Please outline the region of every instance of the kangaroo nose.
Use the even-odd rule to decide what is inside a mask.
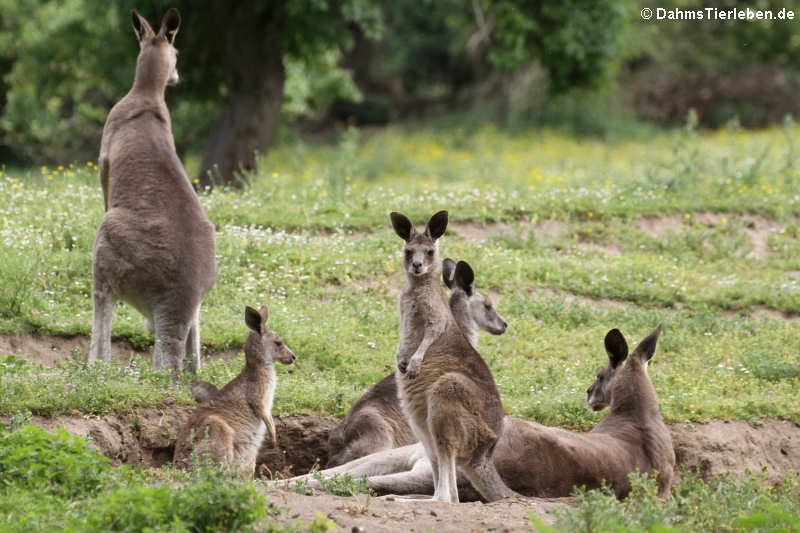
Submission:
[[[412,265],[416,270],[419,270],[421,268],[422,264],[421,262],[413,262]]]
[[[502,321],[502,328],[504,332],[507,328],[507,323],[504,321]]]

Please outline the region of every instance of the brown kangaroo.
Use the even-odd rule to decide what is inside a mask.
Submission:
[[[330,433],[328,443],[329,460],[326,467],[331,468],[378,451],[400,447],[417,441],[398,402],[398,389],[393,372],[368,390],[352,407],[340,425]],[[504,334],[508,325],[499,315],[489,299],[474,288],[474,273],[469,265],[462,261],[457,264],[447,257],[443,262],[442,278],[451,291],[449,307],[457,324],[473,348],[477,349],[478,331],[484,330],[496,335]],[[205,397],[207,393],[202,384],[191,386],[196,399],[201,395]]]
[[[156,369],[166,365],[179,374],[186,355],[188,371],[198,371],[200,354],[199,315],[201,301],[214,285],[216,278],[214,227],[207,217],[176,153],[169,114],[164,98],[165,86],[178,82],[177,51],[173,45],[180,22],[179,12],[172,7],[164,16],[158,34],[134,9],[131,20],[140,45],[134,82],[130,91],[110,111],[103,132],[99,160],[100,175],[106,211],[95,237],[93,250],[94,312],[89,361],[108,360],[110,356],[111,324],[115,302],[120,299],[130,304],[144,316],[148,329],[153,328],[155,336],[153,364]]]
[[[508,416],[504,419],[504,430],[492,457],[500,474],[509,487],[526,496],[559,497],[570,495],[575,487],[598,488],[604,480],[621,499],[631,490],[627,474],[635,471],[656,473],[660,497],[668,496],[673,481],[675,460],[671,436],[660,415],[657,397],[647,373],[647,363],[654,354],[660,326],[641,342],[630,356],[624,337],[617,329],[610,330],[604,339],[609,363],[598,372],[596,380],[587,391],[587,402],[596,411],[610,405],[611,411],[590,433],[581,433],[550,427]],[[429,494],[434,491],[430,466],[418,444],[369,455],[333,469],[321,471],[323,475],[348,474],[354,477],[370,475],[369,487],[380,494]],[[464,478],[459,475],[459,492],[469,500],[476,496]],[[317,480],[308,480],[312,488],[319,488]]]
[[[396,377],[402,408],[416,437],[420,440],[433,467],[434,499],[453,503],[458,502],[456,476],[457,466],[487,501],[494,501],[514,494],[503,482],[492,461],[492,453],[503,427],[503,412],[501,400],[489,368],[468,341],[456,323],[438,281],[441,265],[438,255],[437,241],[445,232],[448,219],[447,211],[440,211],[430,218],[423,233],[417,232],[408,218],[400,213],[391,212],[391,221],[396,233],[404,240],[404,266],[407,276],[406,284],[400,296],[400,340],[397,352],[397,368]]]
[[[241,373],[207,401],[199,405],[178,434],[174,455],[173,464],[178,467],[190,467],[192,450],[202,457],[240,469],[243,474],[253,477],[257,455],[267,432],[273,447],[277,445],[275,426],[271,413],[276,383],[274,360],[289,365],[297,358],[275,332],[266,328],[268,308],[263,305],[259,311],[247,306],[245,312],[245,322],[250,330],[245,347],[245,365]]]

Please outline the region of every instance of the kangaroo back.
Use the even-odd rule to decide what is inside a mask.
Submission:
[[[99,161],[100,176],[106,212],[96,234],[93,248],[94,314],[89,360],[109,360],[110,354],[111,323],[115,301],[121,299],[136,308],[153,327],[155,338],[153,363],[156,368],[167,366],[175,371],[176,376],[182,372],[185,357],[189,372],[199,370],[200,343],[199,332],[199,306],[216,280],[215,244],[214,227],[208,219],[177,155],[172,134],[170,117],[164,98],[166,85],[177,82],[177,52],[173,44],[181,21],[178,10],[169,9],[157,34],[134,9],[131,20],[140,46],[134,83],[130,91],[110,111],[103,132]]]

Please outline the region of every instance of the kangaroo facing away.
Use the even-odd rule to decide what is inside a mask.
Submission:
[[[277,446],[275,426],[271,413],[276,383],[274,360],[289,365],[296,359],[295,354],[288,348],[274,331],[267,329],[268,308],[263,305],[259,311],[247,306],[245,312],[245,322],[250,330],[245,347],[245,365],[241,373],[207,401],[199,405],[179,433],[176,443],[173,464],[178,467],[190,467],[192,450],[204,458],[236,467],[245,475],[252,477],[255,470],[257,455],[267,432],[273,447]]]
[[[330,468],[382,450],[396,448],[417,441],[398,402],[398,391],[395,375],[391,373],[367,391],[352,407],[340,425],[330,433],[328,443],[329,460],[326,467]],[[461,261],[457,264],[447,257],[443,262],[442,278],[451,291],[449,306],[456,323],[472,346],[477,349],[478,331],[483,330],[498,336],[506,331],[507,325],[488,298],[474,288],[474,272],[466,262]],[[203,383],[191,385],[195,398],[208,396]]]
[[[605,343],[609,363],[598,372],[596,380],[587,391],[587,402],[596,412],[610,405],[611,411],[590,433],[581,433],[550,427],[509,416],[505,417],[503,433],[494,451],[493,460],[502,478],[509,487],[525,496],[546,497],[570,496],[575,486],[598,488],[605,481],[614,490],[617,497],[624,498],[630,490],[628,474],[635,471],[657,473],[658,493],[661,498],[668,496],[673,481],[675,458],[671,436],[660,415],[656,393],[647,374],[647,363],[653,355],[660,330],[660,326],[641,342],[629,357],[626,340],[616,328],[607,333]],[[419,445],[411,445],[370,455],[320,473],[326,476],[337,474],[348,474],[354,477],[369,475],[369,487],[380,494],[431,494],[434,489],[431,477],[431,465],[425,460]],[[475,496],[465,479],[459,475],[459,492],[469,500]],[[311,487],[318,488],[318,480],[308,480]]]
[[[400,213],[391,213],[391,221],[396,233],[404,240],[404,269],[407,275],[406,284],[400,296],[400,338],[397,354],[397,369],[396,376],[401,404],[416,437],[420,440],[431,463],[435,489],[433,499],[453,503],[458,502],[456,476],[457,466],[486,500],[491,501],[514,495],[501,479],[492,461],[492,453],[503,428],[503,412],[501,400],[489,368],[478,353],[470,344],[453,318],[438,280],[441,268],[437,242],[447,229],[448,213],[441,211],[431,217],[422,233],[417,232],[408,218]]]
[[[89,361],[108,360],[110,356],[112,316],[116,300],[126,301],[141,313],[155,337],[153,364],[155,368],[170,367],[178,374],[183,370],[184,356],[190,373],[198,371],[200,352],[199,321],[200,303],[216,281],[214,228],[207,217],[176,153],[169,114],[164,98],[165,86],[178,82],[177,51],[173,45],[180,22],[179,12],[172,7],[164,16],[158,33],[134,10],[132,14],[133,26],[140,45],[134,82],[130,91],[110,110],[103,132],[99,160],[100,175],[106,212],[96,234],[93,248],[94,312]]]

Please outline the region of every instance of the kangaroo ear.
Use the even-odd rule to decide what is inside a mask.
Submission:
[[[464,290],[468,296],[472,296],[473,292],[474,272],[468,263],[463,261],[459,261],[456,266],[454,281],[456,285]]]
[[[448,212],[444,210],[438,212],[431,217],[426,226],[425,232],[434,242],[444,234],[448,223]]]
[[[155,36],[151,27],[145,18],[140,15],[134,8],[131,12],[132,24],[139,43],[143,42],[146,38]]]
[[[608,332],[605,338],[605,348],[608,355],[611,366],[615,368],[627,358],[628,354],[628,346],[621,332],[615,328]]]
[[[443,280],[448,289],[452,289],[453,285],[456,266],[456,264],[453,260],[449,258],[445,258],[443,261],[443,265],[442,274]]]
[[[261,335],[262,333],[262,318],[258,311],[253,308],[249,306],[246,306],[245,311],[245,321],[249,329]]]
[[[259,311],[259,313],[262,329],[263,331],[263,328],[266,324],[269,316],[269,311],[267,306],[266,305],[262,305]]]
[[[633,353],[643,361],[649,361],[654,354],[658,338],[660,334],[662,327],[660,324],[655,330],[639,343]]]
[[[405,241],[408,242],[413,234],[414,230],[412,223],[405,215],[393,211],[390,215],[391,223],[397,235]]]
[[[164,36],[170,44],[172,44],[180,26],[181,18],[178,10],[173,7],[168,10],[163,17],[159,34]]]

